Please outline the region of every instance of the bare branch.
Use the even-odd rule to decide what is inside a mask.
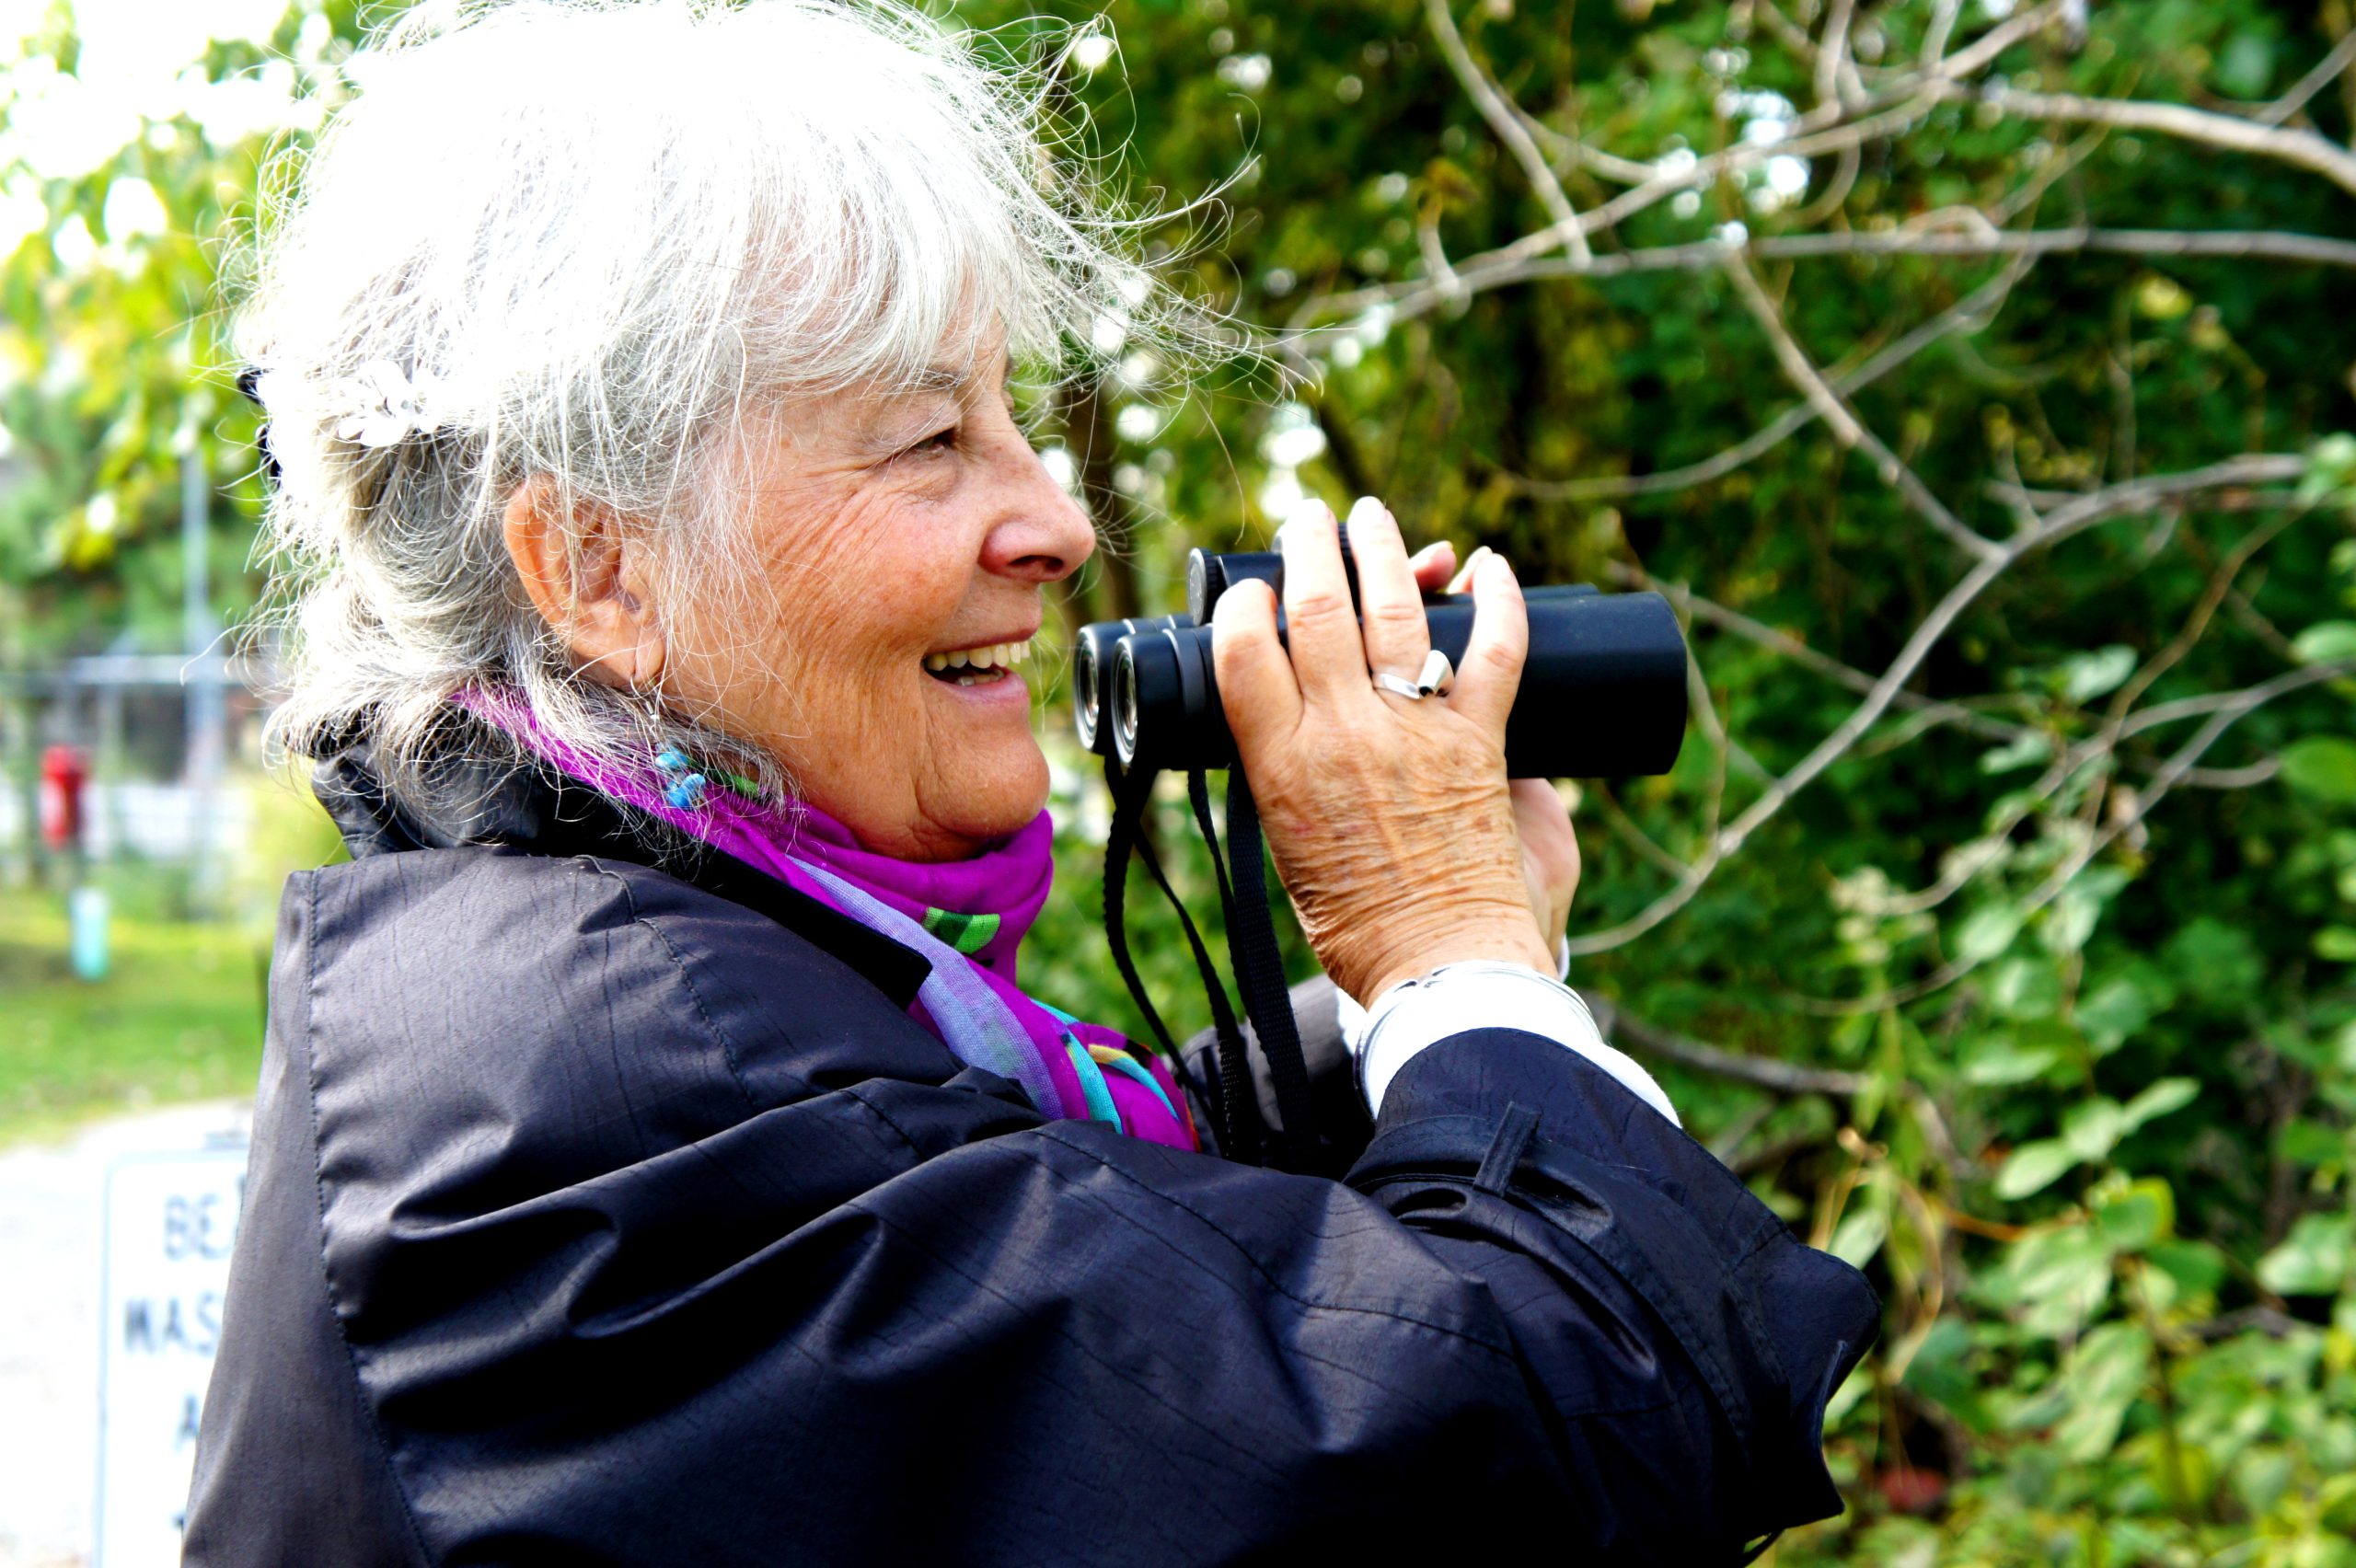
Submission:
[[[2191,771],[2199,760],[2233,724],[2265,704],[2299,689],[2356,674],[2356,661],[2343,661],[2332,664],[2304,667],[2228,695],[2213,714],[2157,773],[2133,811],[2111,822],[2070,860],[2058,868],[2028,906],[2033,911],[2050,900],[2098,852],[2145,818],[2165,795]]]
[[[1921,68],[1925,71],[1934,69],[1943,58],[1962,8],[1963,0],[1936,0],[1919,58]]]
[[[2193,773],[2199,760],[2235,723],[2266,703],[2304,687],[2356,674],[2356,660],[2294,670],[2253,686],[2200,699],[2210,704],[2211,717],[2157,772],[2149,787],[2139,793],[2131,809],[2116,816],[2065,858],[2021,905],[2023,915],[2033,915],[2055,900],[2098,854],[2119,837],[2135,831],[2166,795]],[[1808,1010],[1834,1014],[1866,1013],[1920,999],[1955,983],[1978,966],[1980,960],[1950,962],[1925,978],[1871,997],[1844,1001],[1809,1000]]]
[[[1757,0],[1751,9],[1754,16],[1788,48],[1807,62],[1814,62],[1817,51],[1815,40],[1801,28],[1784,14],[1773,0]]]
[[[1761,329],[1767,333],[1778,362],[1844,446],[1861,447],[1874,463],[1878,478],[1900,493],[1910,508],[1954,543],[1984,561],[2001,558],[2001,548],[1968,526],[1936,498],[1906,464],[1860,421],[1818,370],[1790,331],[1774,302],[1767,295],[1748,263],[1737,258],[1725,270]]]
[[[1844,88],[1854,69],[1849,63],[1849,35],[1855,10],[1854,0],[1832,0],[1822,38],[1819,44],[1814,69],[1814,85],[1819,104],[1837,109],[1844,103]]]
[[[1972,95],[1960,88],[1946,88],[1949,96],[1972,96],[2004,112],[2034,119],[2108,125],[2121,129],[2142,131],[2274,159],[2320,175],[2356,194],[2356,154],[2311,131],[2284,129],[2258,121],[2179,105],[2019,91],[1992,85]]]
[[[1592,144],[1580,135],[1553,127],[1501,91],[1499,95],[1526,132],[1547,149],[1552,160],[1570,164],[1623,185],[1636,185],[1656,178],[1660,171],[1650,162],[1623,157]]]
[[[2246,690],[2209,694],[2153,705],[2131,715],[2122,727],[2122,734],[2132,735],[2166,724],[2230,708],[2252,692],[2260,693],[2260,703],[2311,686],[2356,675],[2356,661],[2304,666]]]
[[[2356,27],[2351,29],[2325,58],[2281,98],[2266,107],[2255,117],[2259,123],[2278,126],[2297,113],[2316,95],[2356,63]]]
[[[1784,656],[1822,676],[1860,694],[1872,691],[1875,676],[1819,651],[1796,638],[1701,595],[1686,586],[1657,580],[1618,562],[1609,562],[1603,572],[1621,585],[1641,585],[1660,592],[1678,609],[1697,620],[1731,633]],[[1894,704],[1971,731],[1990,740],[2012,741],[2025,732],[2025,728],[1995,720],[1954,704],[1901,689]]]
[[[1925,617],[1856,709],[1730,824],[1716,834],[1682,880],[1634,917],[1610,928],[1569,940],[1574,957],[1608,951],[1648,931],[1688,904],[1718,866],[1804,788],[1851,749],[1898,698],[1900,691],[1969,605],[2017,559],[2112,517],[2148,510],[2156,504],[2296,477],[2304,470],[2304,459],[2293,455],[2258,455],[2230,459],[2202,469],[2148,478],[2089,494],[2055,509],[2038,524],[2004,542],[1993,556],[1979,559]],[[2296,504],[2295,497],[2285,491],[2279,503]]]
[[[2096,490],[2053,507],[2040,521],[2035,543],[2051,542],[2099,521],[2125,513],[2146,512],[2168,501],[2263,485],[2295,482],[2305,473],[2306,460],[2296,454],[2241,455],[2204,468],[2177,474],[2154,476]],[[2294,504],[2294,496],[2254,497],[2275,504]]]
[[[1747,466],[1817,420],[1818,408],[1804,399],[1743,442],[1701,462],[1645,476],[1611,476],[1589,479],[1552,481],[1511,478],[1515,490],[1542,499],[1565,500],[1597,499],[1663,493],[1708,483]],[[1832,381],[1835,391],[1844,398],[1881,379],[1940,340],[1958,331],[1980,331],[1992,318],[2035,259],[2025,254],[2003,273]]]
[[[1595,991],[1579,992],[1606,1039],[1619,1037],[1655,1055],[1688,1068],[1784,1094],[1816,1093],[1852,1098],[1865,1091],[1873,1081],[1866,1074],[1811,1067],[1724,1050],[1653,1025],[1621,1009],[1614,1002]]]
[[[1426,18],[1454,75],[1494,133],[1514,156],[1533,187],[1566,251],[1575,259],[1590,255],[1586,234],[1557,178],[1535,144],[1514,108],[1474,62],[1454,21],[1446,0],[1426,0]]]
[[[1927,234],[1904,230],[1777,236],[1752,242],[1748,248],[1761,260],[1852,255],[1900,255],[1962,257],[1991,255],[2043,255],[2081,252],[2146,256],[2281,259],[2356,269],[2356,242],[2280,231],[2170,231],[2068,229]]]
[[[1638,856],[1672,877],[1680,879],[1688,873],[1686,865],[1646,832],[1609,791],[1599,790],[1593,792],[1608,828],[1626,841]]]
[[[1373,287],[1311,301],[1293,324],[1296,343],[1319,329],[1313,321],[1351,317],[1379,306],[1393,321],[1408,319],[1472,294],[1543,279],[1575,277],[1601,280],[1664,271],[1695,271],[1725,265],[1730,254],[1746,254],[1757,260],[1904,255],[1929,257],[2037,256],[2073,253],[2287,260],[2356,270],[2356,241],[2292,233],[2260,231],[2162,231],[2074,228],[1975,233],[1888,230],[1771,236],[1737,248],[1712,241],[1596,255],[1584,264],[1555,255],[1501,259],[1505,251],[1484,252],[1453,268],[1452,283],[1427,278]]]
[[[1622,157],[1596,146],[1581,137],[1552,127],[1516,103],[1513,111],[1530,134],[1548,147],[1553,159],[1572,163],[1588,171],[1623,185],[1641,184],[1655,178],[1660,172],[1652,163]]]

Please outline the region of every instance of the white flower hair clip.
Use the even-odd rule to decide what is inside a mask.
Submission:
[[[440,380],[425,370],[408,375],[389,361],[378,360],[363,364],[358,375],[335,383],[330,389],[330,406],[337,413],[337,438],[374,448],[394,445],[413,434],[429,435],[444,428],[450,421],[437,405],[444,390]]]

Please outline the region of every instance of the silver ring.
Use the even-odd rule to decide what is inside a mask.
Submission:
[[[1427,693],[1416,684],[1389,672],[1376,672],[1371,678],[1376,688],[1410,700],[1420,700]]]
[[[1424,696],[1437,695],[1445,696],[1452,689],[1455,678],[1455,670],[1449,658],[1439,650],[1434,648],[1428,654],[1416,681],[1418,694]]]

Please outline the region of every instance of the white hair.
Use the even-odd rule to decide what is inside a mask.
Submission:
[[[553,478],[567,518],[594,507],[643,529],[672,571],[705,591],[749,571],[741,484],[745,423],[805,394],[902,385],[1004,334],[1015,360],[1035,373],[1087,357],[1110,317],[1135,340],[1173,331],[1170,300],[1126,255],[1133,226],[1044,140],[1042,105],[1054,68],[995,63],[898,0],[460,0],[412,9],[351,63],[360,89],[306,157],[282,156],[258,236],[238,349],[260,375],[278,482],[266,514],[290,684],[271,732],[285,751],[318,757],[364,732],[393,775],[430,763],[456,694],[472,686],[512,688],[545,730],[601,761],[631,763],[675,744],[778,786],[776,760],[641,694],[587,681],[525,595],[502,543],[506,499],[532,475]],[[351,389],[374,368],[428,386],[426,419],[357,431]]]

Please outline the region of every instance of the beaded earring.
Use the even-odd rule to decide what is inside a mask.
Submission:
[[[693,760],[676,747],[667,747],[655,755],[654,765],[664,778],[663,799],[676,810],[691,811],[702,807],[709,781],[704,774],[695,770]]]

